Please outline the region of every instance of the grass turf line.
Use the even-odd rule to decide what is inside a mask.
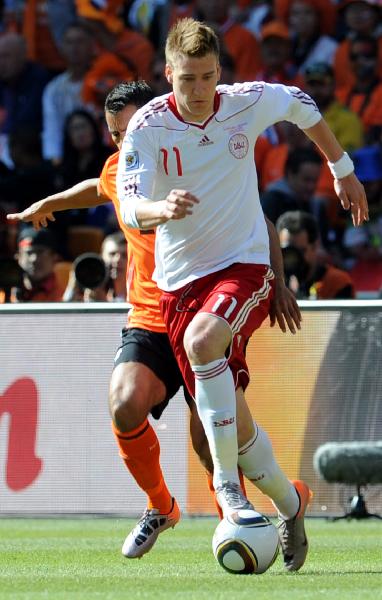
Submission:
[[[140,560],[127,560],[119,553],[124,537],[136,522],[129,519],[87,519],[0,519],[0,600],[123,600],[291,600],[317,600],[322,598],[337,600],[376,600],[382,596],[382,523],[375,520],[331,523],[324,520],[307,519],[307,530],[310,542],[310,550],[307,562],[299,573],[287,573],[282,566],[281,554],[269,571],[259,576],[236,576],[226,573],[214,560],[211,548],[211,538],[217,522],[213,519],[183,519],[177,527],[161,535],[152,551]]]

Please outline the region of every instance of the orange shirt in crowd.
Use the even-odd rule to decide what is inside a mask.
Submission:
[[[128,228],[123,222],[120,212],[120,205],[117,194],[116,181],[119,153],[118,151],[107,159],[101,174],[99,182],[99,192],[108,197],[113,202],[120,227],[124,234],[128,245],[127,290],[127,299],[133,306],[128,315],[128,327],[137,327],[156,332],[167,332],[162,319],[159,308],[159,301],[161,293],[152,279],[155,263],[154,253],[155,239],[155,232],[151,230],[143,230]]]
[[[379,83],[368,96],[364,93],[352,93],[352,88],[350,86],[336,90],[336,94],[337,98],[342,104],[350,109],[359,116],[366,130],[373,126],[382,126],[382,83]]]
[[[305,0],[306,4],[313,6],[316,10],[319,18],[320,26],[320,34],[332,35],[336,21],[337,10],[334,4],[331,0]],[[283,21],[288,25],[290,6],[294,0],[274,0],[274,10],[276,18]]]
[[[333,64],[335,78],[338,88],[345,88],[352,87],[355,83],[355,77],[352,71],[351,64],[349,56],[350,52],[350,44],[349,40],[344,40],[339,45],[336,51],[334,59],[334,66]],[[380,37],[378,41],[379,50],[378,51],[378,74],[380,79],[382,80],[382,37]]]
[[[77,14],[81,17],[102,21],[110,31],[114,32],[114,33],[122,31],[124,24],[122,19],[118,15],[120,11],[125,3],[125,0],[109,0],[98,2],[91,0],[76,0],[76,8]]]
[[[136,79],[143,79],[150,82],[152,78],[152,64],[155,56],[154,49],[150,41],[141,34],[131,29],[125,28],[118,37],[113,49],[114,52],[125,61],[129,68],[133,68],[136,74]]]
[[[256,73],[260,70],[262,65],[259,45],[255,37],[246,29],[240,25],[230,21],[227,24],[222,26],[222,33],[225,45],[235,64],[235,74],[238,81],[253,81]]]
[[[28,58],[37,62],[47,68],[54,71],[61,71],[65,69],[65,62],[56,45],[51,32],[47,12],[47,4],[46,0],[29,0],[25,4],[23,24],[23,34],[26,40]]]
[[[101,22],[106,28],[110,32],[115,36],[114,46],[107,49],[123,59],[127,66],[134,74],[134,79],[142,79],[150,81],[152,73],[152,63],[154,59],[154,49],[151,43],[145,36],[138,32],[125,26],[123,20],[118,15],[124,4],[124,0],[108,0],[105,2],[96,2],[92,0],[76,0],[76,8],[78,16],[88,19]],[[101,46],[100,53],[104,50]]]
[[[92,65],[84,77],[81,96],[85,103],[92,105],[102,111],[104,107],[105,96],[108,90],[121,81],[132,81],[134,78],[134,72],[130,70],[123,60],[111,52],[103,52],[94,60]]]
[[[354,284],[350,275],[345,271],[332,266],[333,265],[325,265],[325,271],[321,279],[313,285],[317,299],[336,299],[343,289],[349,288],[351,291],[350,297],[355,298]]]

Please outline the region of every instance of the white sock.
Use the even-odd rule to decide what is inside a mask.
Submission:
[[[286,519],[293,518],[297,513],[299,509],[299,498],[293,485],[287,478],[278,465],[274,456],[271,442],[268,435],[262,428],[255,424],[256,432],[252,439],[239,449],[238,463],[244,475],[253,482],[256,487],[270,498],[281,516]]]
[[[237,466],[238,450],[236,419],[236,399],[234,382],[232,373],[225,358],[221,358],[204,365],[193,365],[192,369],[195,376],[195,400],[199,416],[202,422],[208,441],[214,468],[213,482],[215,489],[225,480],[231,481],[239,484],[238,470]]]

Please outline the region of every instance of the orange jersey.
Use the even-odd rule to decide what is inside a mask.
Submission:
[[[127,227],[123,222],[120,212],[120,205],[117,194],[116,181],[119,153],[117,151],[106,160],[99,182],[99,192],[108,197],[113,202],[120,227],[124,234],[128,245],[127,290],[127,301],[131,303],[133,307],[128,316],[128,327],[137,327],[156,332],[166,332],[166,328],[162,319],[159,308],[160,291],[152,280],[152,276],[155,265],[154,253],[155,239],[155,233],[151,230],[146,231]]]

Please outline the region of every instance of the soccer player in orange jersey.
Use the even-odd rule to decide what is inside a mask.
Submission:
[[[154,232],[127,228],[120,217],[116,186],[116,176],[119,151],[108,158],[99,178],[84,181],[65,191],[36,202],[21,213],[8,215],[9,222],[28,221],[38,228],[53,220],[55,211],[98,205],[113,200],[119,222],[128,242],[127,299],[133,307],[129,312],[127,325],[122,334],[122,343],[115,356],[115,367],[111,378],[109,400],[113,429],[121,455],[129,471],[148,497],[148,506],[142,518],[126,539],[122,551],[125,556],[131,558],[139,557],[150,550],[161,532],[177,523],[180,515],[179,509],[164,480],[159,461],[159,443],[155,433],[147,418],[150,413],[158,419],[169,400],[183,383],[179,370],[171,349],[159,308],[160,292],[151,277],[154,269]],[[116,145],[120,148],[129,120],[136,110],[151,98],[151,89],[143,82],[119,83],[106,98],[105,113],[109,130]],[[284,285],[282,260],[275,228],[270,228],[272,264],[277,276],[277,291],[270,323],[277,322],[284,332],[288,328],[293,334],[300,325],[301,316],[294,298]],[[258,427],[254,427],[243,393],[238,390],[238,440],[242,450],[240,459],[247,474],[255,469],[249,455],[260,435]],[[212,469],[208,446],[193,400],[186,395],[191,411],[191,434],[193,445],[202,463],[209,472],[209,482],[212,486]],[[258,486],[276,502],[285,496],[285,478],[275,461],[268,441],[263,449],[269,456],[272,485],[266,489],[261,488],[261,478]],[[246,463],[251,463],[251,470]]]

